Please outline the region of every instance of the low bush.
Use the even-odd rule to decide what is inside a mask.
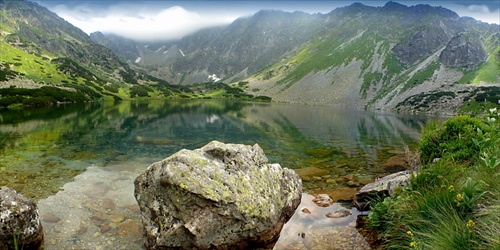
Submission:
[[[430,163],[434,158],[451,157],[457,161],[468,162],[476,160],[479,154],[480,149],[478,143],[478,141],[484,140],[484,133],[489,129],[483,125],[480,119],[467,116],[459,116],[455,118],[445,121],[442,125],[432,124],[425,129],[419,145],[419,152],[423,163]]]
[[[500,123],[497,109],[490,109],[488,114],[480,119],[467,116],[460,116],[447,120],[442,124],[432,123],[424,128],[419,148],[423,164],[422,168],[398,194],[375,202],[372,210],[368,217],[368,226],[377,233],[382,243],[381,249],[500,249],[498,234],[500,227],[499,209],[500,205],[500,182],[498,182],[500,166]],[[431,160],[437,157],[441,159],[436,162]]]

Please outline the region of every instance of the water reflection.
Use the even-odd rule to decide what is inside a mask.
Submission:
[[[386,174],[390,169],[383,166],[388,160],[404,155],[403,148],[407,145],[414,151],[422,126],[429,118],[422,116],[414,116],[287,104],[237,102],[200,100],[176,102],[154,101],[147,102],[93,103],[45,108],[0,111],[0,186],[7,185],[12,187],[24,195],[38,200],[46,234],[46,249],[82,248],[103,249],[119,246],[123,249],[136,249],[141,247],[137,206],[133,194],[133,179],[150,164],[167,157],[183,148],[193,149],[198,148],[215,139],[227,143],[260,144],[270,161],[279,163],[284,167],[299,169],[306,192],[323,191],[333,193],[339,188],[354,188],[378,175]],[[322,212],[318,212],[318,218],[313,219],[299,212],[294,215],[296,223],[287,224],[277,248],[285,249],[289,246],[302,246],[307,248],[323,238],[331,234],[351,235],[338,240],[354,240],[359,247],[364,244],[349,224],[356,214],[342,221],[323,217]],[[304,231],[311,237],[297,238],[297,230]],[[312,205],[304,202],[300,205],[312,210]],[[292,245],[282,245],[285,241]]]
[[[333,177],[353,173],[368,179],[384,171],[377,167],[390,157],[399,152],[407,145],[414,149],[422,125],[427,121],[426,117],[367,112],[356,110],[339,110],[334,108],[284,104],[213,101],[194,101],[170,102],[161,101],[108,103],[90,103],[83,105],[67,105],[56,107],[19,110],[0,110],[0,185],[9,185],[27,196],[37,199],[56,193],[62,185],[91,165],[101,167],[110,162],[139,160],[150,163],[162,159],[183,148],[195,149],[212,140],[217,140],[229,143],[259,144],[272,162],[279,162],[283,167],[296,168],[318,167],[328,169]]]

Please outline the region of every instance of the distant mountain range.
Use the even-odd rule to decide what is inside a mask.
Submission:
[[[479,22],[469,17],[461,17],[448,9],[426,5],[406,6],[392,1],[381,7],[371,7],[357,3],[323,14],[291,13],[269,10],[259,12],[252,16],[237,19],[230,25],[202,30],[178,41],[164,42],[136,42],[114,35],[97,32],[89,36],[41,6],[31,2],[0,0],[2,31],[0,42],[3,51],[0,62],[5,69],[4,78],[12,78],[19,72],[31,80],[49,82],[71,88],[75,85],[87,87],[101,95],[122,98],[137,96],[163,97],[182,96],[196,97],[197,93],[190,86],[195,83],[198,89],[217,79],[243,89],[247,96],[270,96],[274,101],[353,106],[367,108],[432,111],[441,110],[456,111],[465,101],[500,100],[500,25]],[[29,69],[43,65],[43,72]]]

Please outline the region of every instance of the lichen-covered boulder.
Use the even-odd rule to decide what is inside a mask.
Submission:
[[[368,210],[370,209],[370,201],[376,198],[384,197],[394,195],[396,187],[401,187],[407,184],[412,176],[412,172],[408,171],[402,171],[385,176],[379,179],[374,182],[368,184],[359,190],[355,197],[354,205],[361,211]],[[413,174],[417,174],[414,171]]]
[[[18,193],[11,188],[4,186],[0,190],[0,249],[38,249],[42,247],[44,234],[42,229],[42,225],[40,221],[36,203]]]
[[[253,146],[237,144],[229,144],[213,141],[200,149],[192,150],[182,150],[163,160],[150,165],[147,170],[135,179],[135,195],[141,210],[145,248],[152,249],[177,248],[222,249],[271,247],[278,236],[284,223],[292,216],[301,199],[302,191],[301,180],[293,170],[283,168],[278,164],[269,164],[262,150],[257,144]]]

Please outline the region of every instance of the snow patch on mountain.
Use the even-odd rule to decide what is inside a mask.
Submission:
[[[209,79],[215,83],[216,82],[220,81],[221,79],[216,76],[218,75],[214,74],[211,74],[213,75],[209,75],[208,78]]]

